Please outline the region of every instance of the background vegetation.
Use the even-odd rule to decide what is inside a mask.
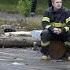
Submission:
[[[33,0],[0,0],[0,10],[3,11],[8,11],[19,12],[26,15],[29,13],[30,13],[31,5],[31,1]],[[37,0],[38,3],[37,4],[36,13],[38,14],[42,14],[44,10],[48,7],[47,2],[47,0]],[[70,1],[68,0],[63,0],[64,7],[65,6],[67,7],[70,8]]]
[[[48,4],[47,0],[37,0],[37,3],[36,14],[40,16],[30,17],[24,17],[25,20],[19,21],[19,20],[15,22],[16,21],[7,21],[2,19],[2,21],[0,18],[0,25],[7,23],[5,22],[11,23],[15,23],[15,25],[21,27],[19,28],[23,27],[21,28],[27,27],[25,28],[29,30],[36,29],[41,29],[42,27],[41,26],[41,22],[42,16],[41,16],[46,9],[48,8]],[[31,1],[33,0],[0,0],[0,11],[4,12],[13,13],[20,13],[26,16],[30,14],[31,6]],[[70,9],[70,0],[63,0],[63,2],[64,6]]]

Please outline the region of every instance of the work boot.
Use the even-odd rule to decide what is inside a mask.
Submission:
[[[48,56],[44,55],[42,56],[42,60],[48,60]]]
[[[70,61],[70,56],[68,56],[67,60]]]

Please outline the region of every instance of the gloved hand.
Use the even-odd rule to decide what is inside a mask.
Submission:
[[[53,28],[53,33],[57,34],[58,36],[61,32],[62,34],[62,32],[61,28]]]
[[[58,35],[61,33],[62,33],[62,29],[61,28],[49,27],[48,30],[52,33],[54,33]]]

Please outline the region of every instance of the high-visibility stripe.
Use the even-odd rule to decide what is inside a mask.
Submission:
[[[66,43],[64,44],[70,46],[70,42],[68,41],[67,41],[63,43]]]
[[[51,23],[52,26],[57,27],[62,27],[66,24],[60,23],[56,23],[55,22]]]
[[[50,22],[50,18],[46,17],[43,17],[42,21],[45,21]]]
[[[47,29],[52,26],[50,25],[48,25],[45,27]]]
[[[69,29],[69,27],[64,27],[66,30],[67,32]]]
[[[66,24],[67,23],[70,21],[70,17],[69,16],[66,20]]]
[[[45,43],[44,44],[41,40],[41,46],[44,47],[48,46],[50,43],[49,41]]]

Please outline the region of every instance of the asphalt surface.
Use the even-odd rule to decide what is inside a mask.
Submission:
[[[52,60],[54,61],[50,60],[48,61],[46,60],[42,60],[41,58],[42,54],[38,51],[34,51],[30,48],[25,49],[21,48],[0,48],[0,70],[70,70],[70,61],[58,61]]]

